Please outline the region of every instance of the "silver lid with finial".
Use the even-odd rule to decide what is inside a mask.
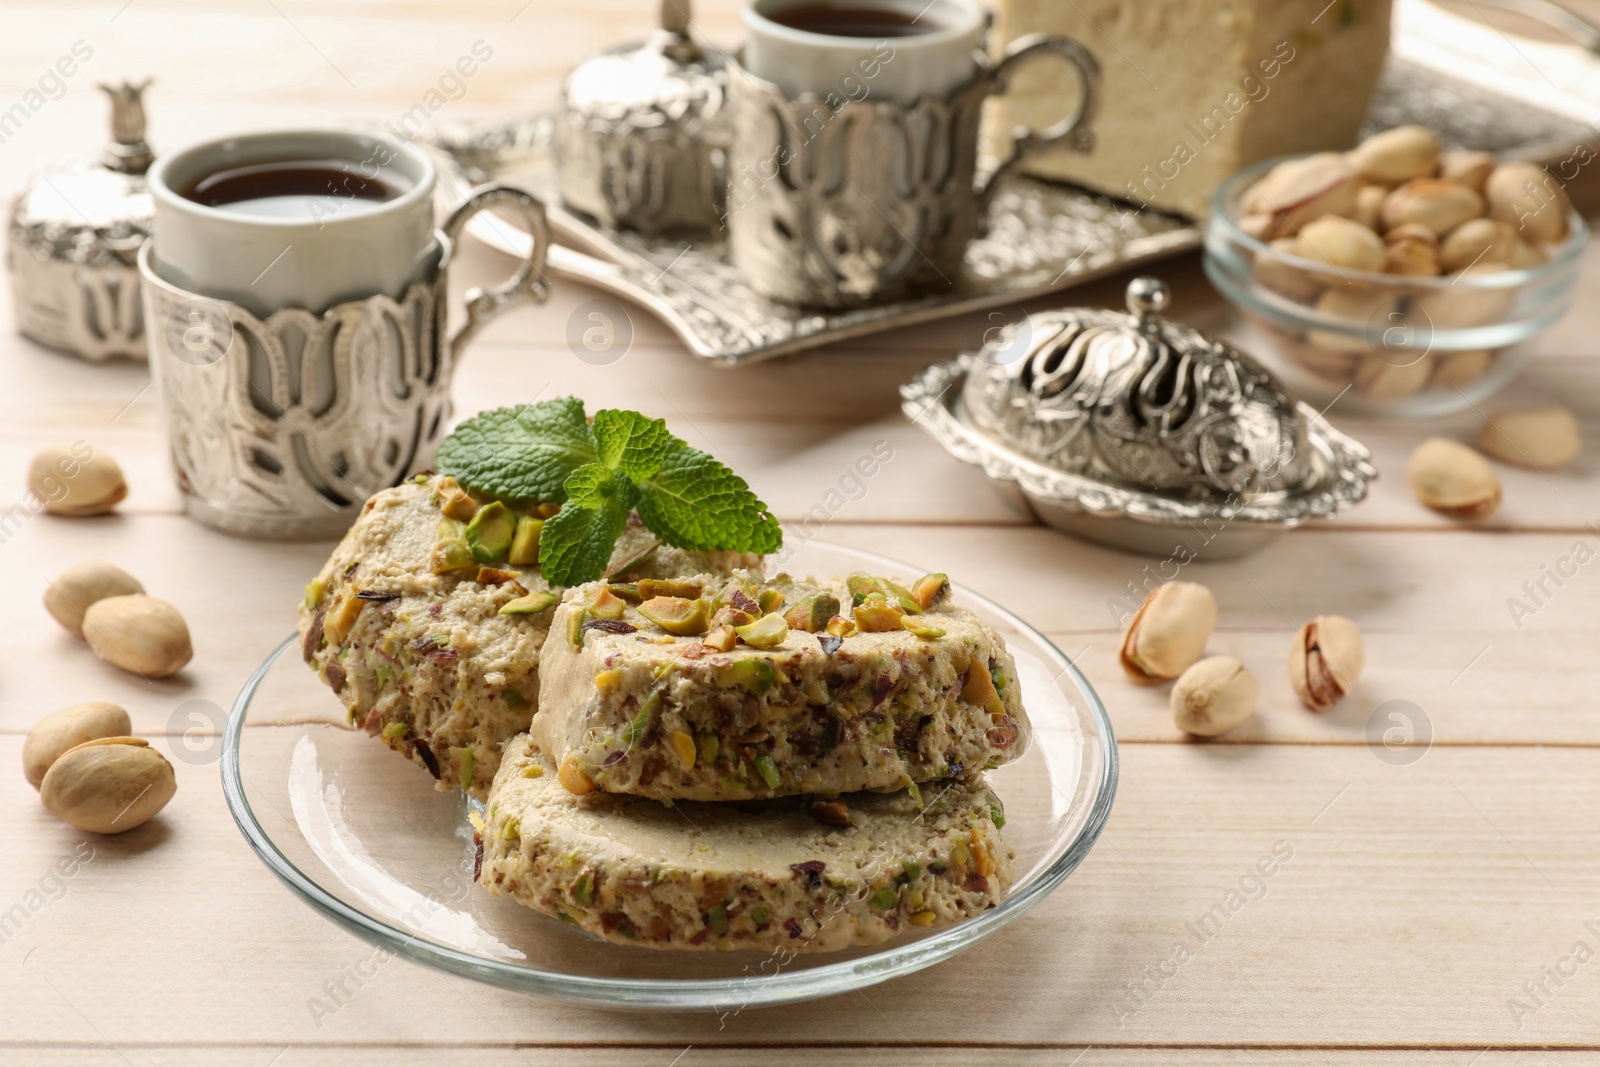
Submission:
[[[35,174],[15,201],[8,228],[8,264],[18,331],[34,340],[96,361],[118,356],[146,359],[137,263],[138,251],[151,232],[153,210],[144,175],[155,156],[145,138],[146,118],[142,96],[149,80],[99,86],[110,98],[112,139],[98,158],[81,159]]]
[[[661,0],[660,27],[644,41],[599,53],[574,68],[564,80],[554,139],[559,187],[564,206],[592,217],[604,226],[648,233],[710,234],[720,230],[723,211],[728,118],[725,105],[726,77],[722,53],[702,46],[691,36],[689,0]]]
[[[930,369],[902,389],[905,411],[959,457],[981,465],[993,478],[1018,485],[1033,510],[1049,523],[1104,544],[1158,555],[1185,554],[1181,546],[1208,559],[1230,558],[1256,549],[1276,533],[1315,518],[1331,516],[1361,500],[1375,472],[1366,448],[1334,430],[1318,412],[1293,400],[1273,376],[1248,355],[1162,315],[1170,297],[1159,279],[1139,277],[1126,288],[1127,312],[1079,307],[1030,315],[1006,327],[978,351]]]

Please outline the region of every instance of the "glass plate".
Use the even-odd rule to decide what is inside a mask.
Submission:
[[[359,936],[415,961],[495,985],[578,1002],[635,1009],[734,1009],[801,1001],[857,989],[922,969],[957,953],[1018,918],[1063,882],[1089,852],[1110,812],[1117,778],[1117,752],[1107,713],[1081,673],[1051,642],[1004,608],[956,584],[955,596],[1001,633],[1015,657],[1034,739],[1023,757],[988,775],[1008,814],[1004,834],[1017,851],[1017,880],[1001,905],[951,928],[909,933],[884,945],[833,953],[773,956],[760,952],[669,952],[610,944],[473,885],[474,845],[464,794],[436,791],[430,775],[345,723],[345,709],[299,658],[294,636],[277,647],[246,683],[231,710],[225,731],[222,770],[226,803],[246,839],[270,869],[309,904]],[[781,564],[794,574],[835,575],[859,570],[912,577],[924,570],[856,550],[811,541]]]

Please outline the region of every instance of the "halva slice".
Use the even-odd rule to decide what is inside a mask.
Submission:
[[[892,789],[995,767],[1023,751],[1028,731],[1013,660],[999,636],[969,611],[952,603],[942,574],[907,585],[863,574],[825,584],[780,576],[767,583],[746,571],[727,579],[710,573],[673,581],[597,582],[571,590],[557,610],[544,649],[539,710],[530,729],[534,740],[562,769],[562,781],[579,793],[593,789],[668,799],[716,801]]]
[[[1000,833],[1005,814],[980,775],[923,784],[919,789],[855,794],[824,802],[787,798],[734,805],[684,802],[669,806],[644,798],[597,793],[577,797],[559,783],[555,765],[523,734],[508,742],[479,835],[481,858],[479,881],[486,889],[615,942],[655,948],[807,952],[881,943],[903,931],[954,924],[995,906],[1014,877],[1014,854]]]
[[[443,787],[462,787],[481,800],[492,781],[504,741],[527,728],[538,702],[540,653],[559,594],[541,579],[536,563],[540,516],[554,513],[554,504],[513,508],[463,491],[452,478],[420,474],[415,480],[374,495],[307,591],[298,615],[302,655],[346,705],[350,720],[428,770]],[[662,546],[638,523],[632,521],[613,552],[611,570],[620,577],[662,577],[759,565],[759,557],[740,554],[694,554]]]

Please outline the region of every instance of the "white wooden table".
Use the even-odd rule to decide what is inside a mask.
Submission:
[[[1026,918],[961,957],[920,975],[826,1002],[730,1017],[615,1014],[537,1001],[377,956],[292,897],[250,853],[223,807],[212,735],[189,738],[176,798],[159,819],[125,836],[89,839],[46,814],[19,772],[0,777],[0,1064],[603,1063],[663,1065],[864,1061],[886,1064],[1580,1064],[1600,1058],[1600,959],[1600,888],[1600,562],[1583,567],[1517,627],[1506,603],[1580,543],[1600,550],[1600,448],[1553,476],[1502,469],[1507,502],[1489,523],[1466,529],[1420,509],[1403,483],[1404,457],[1424,434],[1475,435],[1476,414],[1425,425],[1329,415],[1373,449],[1383,476],[1368,503],[1335,523],[1293,534],[1249,561],[1193,567],[1222,603],[1211,652],[1241,656],[1264,684],[1258,716],[1219,745],[1186,743],[1173,728],[1162,691],[1131,687],[1115,664],[1118,631],[1107,605],[1146,562],[1065,539],[1007,508],[978,473],[950,459],[898,413],[897,384],[978,339],[979,318],[915,328],[736,373],[697,365],[656,321],[635,312],[632,350],[605,367],[577,360],[565,341],[568,317],[595,292],[559,284],[550,303],[498,322],[469,354],[456,388],[462,414],[546,392],[645,410],[737,467],[788,523],[802,519],[878,441],[893,449],[885,468],[831,517],[820,536],[944,569],[1030,618],[1082,663],[1109,706],[1122,747],[1121,792],[1102,842],[1066,886]],[[6,530],[0,549],[0,762],[16,766],[23,733],[40,714],[85,699],[113,699],[158,746],[181,750],[189,700],[226,707],[248,673],[291,627],[293,603],[327,547],[234,541],[184,520],[158,445],[157,413],[142,367],[86,365],[19,340],[0,322],[0,513],[21,498],[26,458],[43,445],[87,440],[125,465],[133,491],[117,515],[89,521],[38,517]],[[0,145],[0,188],[11,189],[50,158],[96,147],[105,123],[94,81],[154,73],[152,136],[161,147],[243,127],[395,119],[426,99],[452,63],[481,39],[494,54],[434,121],[546,106],[562,71],[580,55],[646,28],[651,5],[638,0],[251,0],[6,0],[0,12],[0,111],[79,39],[94,49],[82,71]],[[118,561],[188,616],[196,660],[176,678],[145,685],[102,664],[48,619],[39,600],[46,578],[86,556]],[[1538,362],[1493,406],[1557,399],[1600,441],[1600,366],[1594,358],[1600,264],[1589,262],[1581,308],[1539,342]],[[1321,612],[1349,615],[1366,629],[1370,666],[1351,698],[1321,717],[1298,706],[1282,671],[1292,625]],[[1368,744],[1368,715],[1389,700],[1412,701],[1425,717],[1432,746],[1408,766],[1383,762]],[[1204,328],[1230,330],[1233,318],[1188,258],[1160,268],[1176,290],[1174,313]],[[1227,897],[1273,848],[1293,855],[1203,943],[1186,925]],[[724,42],[738,37],[733,0],[702,10],[700,30]],[[506,261],[473,248],[458,283],[492,281]],[[1074,300],[1118,306],[1123,278],[1081,290]]]

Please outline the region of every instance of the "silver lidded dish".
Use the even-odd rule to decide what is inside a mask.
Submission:
[[[725,69],[720,52],[710,56],[690,35],[689,0],[662,0],[660,27],[647,40],[603,52],[582,62],[563,82],[554,138],[560,195],[565,206],[590,216],[603,226],[657,234],[710,235],[722,228],[728,130]]]
[[[149,82],[99,86],[111,99],[113,139],[98,158],[79,160],[34,176],[16,200],[9,222],[7,255],[17,329],[26,337],[96,362],[115,356],[146,359],[137,256],[151,231],[153,211],[144,176],[154,157],[145,137],[146,119],[142,95]]]
[[[904,411],[960,459],[981,466],[991,478],[1018,491],[1041,520],[1074,536],[1125,550],[1179,560],[1237,558],[1259,549],[1276,536],[1311,519],[1330,517],[1362,500],[1376,474],[1366,447],[1333,429],[1315,409],[1292,400],[1275,379],[1249,356],[1159,314],[1169,301],[1167,287],[1157,279],[1141,276],[1127,286],[1128,313],[1082,307],[1032,315],[1012,324],[977,351],[929,368],[901,389]]]

